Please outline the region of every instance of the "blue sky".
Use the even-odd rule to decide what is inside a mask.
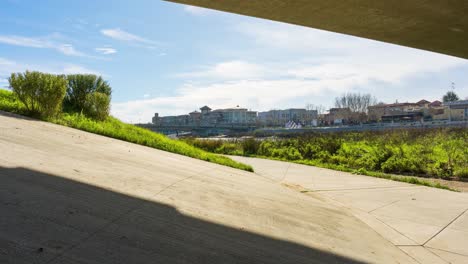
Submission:
[[[240,106],[256,110],[265,110],[292,107],[303,107],[308,103],[331,107],[335,97],[347,92],[371,93],[384,102],[428,100],[440,99],[452,82],[456,83],[456,92],[463,98],[468,97],[468,60],[308,28],[170,3],[157,0],[114,1],[62,0],[0,0],[0,87],[8,86],[7,79],[10,73],[28,69],[57,73],[94,73],[102,75],[113,86],[112,114],[128,122],[148,122],[155,111],[163,115],[187,113],[205,105],[217,108]]]

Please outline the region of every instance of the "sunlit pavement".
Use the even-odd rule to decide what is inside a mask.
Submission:
[[[68,128],[0,113],[0,263],[217,263],[418,263],[353,215],[351,210],[325,200],[321,193],[305,195],[285,187],[266,177],[217,165]]]
[[[253,166],[257,174],[269,179],[273,182],[286,186],[306,195],[319,195],[331,203],[350,209],[354,215],[370,226],[385,238],[402,250],[421,263],[468,263],[468,193],[460,193],[375,178],[308,166],[277,161],[240,157],[231,157],[236,160]]]

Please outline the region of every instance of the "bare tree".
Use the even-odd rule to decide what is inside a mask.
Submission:
[[[370,94],[350,93],[346,93],[348,94],[343,94],[342,96],[338,97],[335,98],[335,107],[340,108],[349,108],[352,112],[361,113],[366,113],[369,106],[372,106],[377,104],[377,99],[373,96]]]
[[[316,110],[317,112],[317,114],[323,114],[325,112],[326,108],[325,106],[321,105],[316,105],[309,103],[307,103],[306,106],[306,110]]]

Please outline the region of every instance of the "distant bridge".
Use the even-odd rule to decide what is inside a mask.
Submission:
[[[242,133],[251,132],[259,128],[256,124],[223,124],[204,126],[177,125],[163,126],[151,124],[137,124],[137,126],[148,129],[152,131],[168,135],[175,134],[180,134],[189,132],[194,135],[201,136],[219,135],[222,134],[229,135]]]

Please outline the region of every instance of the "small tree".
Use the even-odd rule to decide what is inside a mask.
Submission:
[[[452,102],[460,100],[459,99],[458,95],[454,92],[452,91],[448,91],[443,97],[443,101],[444,103],[448,102]]]
[[[67,92],[64,104],[65,111],[76,111],[80,112],[84,110],[86,102],[87,96],[96,92],[101,93],[107,95],[110,99],[112,91],[110,85],[99,76],[94,75],[90,74],[76,74],[67,76],[68,82]]]
[[[62,103],[66,92],[67,82],[65,76],[56,75],[37,72],[26,71],[25,73],[12,73],[9,79],[10,87],[18,98],[25,106],[30,115],[45,118],[53,117],[62,111]]]

